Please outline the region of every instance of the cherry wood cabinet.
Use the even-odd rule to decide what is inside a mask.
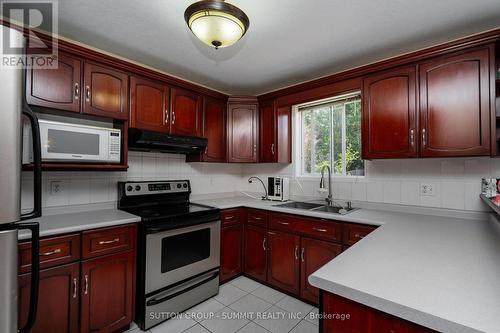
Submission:
[[[242,243],[243,225],[239,223],[232,225],[221,227],[221,246],[220,281],[226,281],[239,275],[242,271]]]
[[[169,87],[161,82],[151,80],[131,75],[130,80],[130,127],[135,128],[152,131],[168,133],[169,129]]]
[[[49,108],[79,113],[81,102],[81,73],[82,61],[75,57],[60,52],[58,59],[58,67],[53,69],[31,69],[27,70],[26,83],[26,99],[29,104]]]
[[[79,295],[79,262],[67,265],[51,268],[40,271],[38,304],[36,321],[31,333],[78,333]],[[19,276],[18,281],[19,294],[18,305],[18,327],[25,326],[29,311],[31,274],[27,273]]]
[[[361,240],[370,233],[376,229],[376,226],[362,225],[361,224],[345,223],[343,230],[343,244],[347,246],[351,246]]]
[[[83,109],[84,114],[107,117],[117,119],[128,120],[128,95],[129,91],[128,80],[128,74],[107,66],[85,61],[84,66]]]
[[[263,281],[267,281],[267,240],[266,229],[246,223],[244,231],[244,236],[245,240],[244,245],[244,270],[245,274],[258,280]]]
[[[363,121],[362,125],[363,131],[363,158],[367,159],[384,158],[390,158],[417,157],[417,137],[418,133],[417,122],[416,66],[408,66],[369,76],[364,79],[363,86]]]
[[[461,52],[438,58],[420,64],[420,108],[421,138],[421,157],[467,156],[490,155],[490,60],[490,48],[485,47],[463,53]]]
[[[300,296],[303,298],[315,303],[319,303],[319,289],[310,285],[307,278],[313,273],[338,255],[342,252],[342,245],[305,237],[301,237],[301,241],[300,270],[301,274],[300,283]]]
[[[201,126],[202,96],[196,93],[180,88],[171,88],[171,133],[174,134],[188,136],[201,136]]]
[[[275,101],[267,101],[260,104],[259,111],[259,140],[260,144],[259,151],[259,162],[264,163],[291,163],[291,107],[284,107],[276,108]]]
[[[228,103],[227,120],[227,155],[228,162],[237,163],[256,163],[258,159],[257,149],[258,145],[258,119],[257,100],[252,101],[238,100],[230,99]]]
[[[121,253],[89,260],[82,263],[82,267],[81,280],[83,285],[81,291],[81,332],[112,332],[127,326],[133,320],[133,292],[135,256],[133,251]]]
[[[299,256],[300,248],[300,237],[289,233],[274,231],[267,231],[268,245],[268,266],[267,281],[272,284],[284,290],[294,293],[299,293],[300,284],[299,280],[300,278],[299,272],[300,268]]]
[[[327,319],[320,319],[320,324],[322,332],[329,333],[432,333],[437,331],[432,330],[402,319],[377,310],[336,295],[326,292],[322,292],[322,309],[324,314],[331,317]],[[349,319],[346,319],[345,315],[349,315]]]

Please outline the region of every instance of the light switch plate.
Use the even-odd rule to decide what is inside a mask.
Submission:
[[[64,195],[65,189],[65,182],[61,181],[51,181],[50,184],[50,194],[54,196],[57,196]]]
[[[435,190],[435,185],[432,183],[421,183],[420,188],[420,195],[423,196],[433,196],[435,195],[434,188]]]

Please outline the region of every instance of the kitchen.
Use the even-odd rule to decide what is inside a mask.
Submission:
[[[394,1],[376,5],[368,1],[316,3],[315,8],[300,1],[261,3],[215,0],[141,3],[113,0],[85,3],[74,0],[61,2],[2,1],[2,59],[0,87],[2,113],[0,152],[0,252],[0,332],[172,332],[500,332],[500,294],[498,290],[500,241],[499,205],[500,151],[500,35],[499,4],[492,0],[478,4],[453,0],[413,4]],[[296,25],[298,15],[307,25]]]

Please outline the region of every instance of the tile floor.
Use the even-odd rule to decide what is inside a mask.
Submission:
[[[221,286],[218,295],[190,309],[184,313],[185,316],[169,320],[149,330],[148,333],[237,333],[315,333],[319,332],[317,316],[318,309],[308,304],[245,277],[239,277]],[[135,326],[126,333],[141,333],[140,329]]]

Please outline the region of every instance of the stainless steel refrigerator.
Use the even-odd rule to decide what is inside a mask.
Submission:
[[[27,105],[24,93],[25,71],[18,68],[0,68],[0,332],[5,333],[29,332],[35,320],[38,297],[39,267],[39,225],[35,222],[19,222],[23,220],[30,219],[41,216],[41,166],[40,139],[37,118]],[[18,232],[22,229],[30,229],[32,236],[32,261],[29,314],[26,326],[18,329],[18,287],[17,283],[18,251]],[[21,167],[22,145],[22,120],[24,116],[30,121],[33,141],[34,198],[33,211],[21,215]],[[3,43],[3,38],[9,34],[12,45],[22,45],[24,41],[23,35],[17,31],[0,25],[0,43]]]

